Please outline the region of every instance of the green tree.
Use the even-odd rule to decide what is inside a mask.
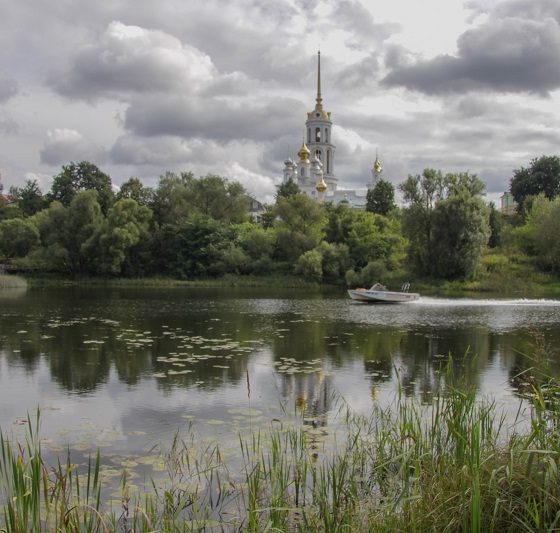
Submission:
[[[243,186],[236,182],[230,182],[226,179],[218,176],[212,175],[197,179],[190,173],[182,173],[178,175],[169,172],[161,177],[154,196],[153,207],[156,221],[161,224],[182,224],[190,218],[200,215],[210,217],[218,221],[237,223],[247,220],[249,214],[250,200]]]
[[[47,206],[47,202],[40,189],[36,180],[26,180],[24,187],[14,187],[10,188],[10,194],[17,204],[19,209],[24,216],[28,217],[33,215]]]
[[[560,192],[560,157],[556,156],[543,156],[539,158],[534,158],[530,163],[528,168],[522,167],[514,171],[510,183],[510,190],[521,211],[527,199],[541,194],[550,199],[556,197]]]
[[[258,274],[270,272],[275,268],[272,259],[274,253],[276,242],[276,232],[271,228],[266,228],[254,223],[247,222],[236,226],[237,236],[236,240],[241,248],[250,259],[250,271]]]
[[[99,230],[103,222],[103,217],[100,206],[97,200],[97,192],[93,190],[79,192],[66,208],[59,201],[52,202],[48,209],[39,212],[32,219],[36,224],[40,233],[41,245],[36,258],[44,263],[45,268],[71,273],[82,273],[95,271],[95,258],[90,257],[89,252],[95,235]]]
[[[317,202],[300,193],[287,198],[280,197],[274,209],[276,217],[275,224],[275,229],[277,237],[277,249],[280,259],[292,263],[297,260],[300,255],[316,247],[321,240],[325,221],[324,211]]]
[[[526,224],[515,231],[516,235],[522,242],[523,246],[528,253],[536,257],[537,263],[541,269],[553,272],[557,274],[560,273],[560,233],[557,231],[560,224],[560,195],[551,200],[542,195],[540,195],[535,198],[531,208],[527,215]]]
[[[406,242],[402,236],[400,224],[397,220],[392,220],[380,215],[363,211],[356,211],[353,215],[353,222],[345,241],[349,249],[350,256],[355,266],[361,268],[371,261],[381,260],[393,269],[401,263],[404,253]]]
[[[127,199],[132,199],[142,206],[151,206],[154,198],[154,192],[150,187],[145,187],[139,179],[135,177],[132,177],[123,183],[115,197],[116,200]]]
[[[181,225],[164,224],[158,231],[153,240],[154,248],[152,254],[154,272],[167,274],[181,278],[187,278],[211,276],[218,274],[223,267],[222,261],[224,250],[228,248],[231,242],[231,235],[226,225],[211,218],[200,215],[195,215]]]
[[[39,244],[39,233],[37,227],[28,219],[11,219],[0,221],[0,251],[5,258],[8,259],[19,257],[24,257],[35,247]]]
[[[281,183],[277,188],[276,196],[276,200],[278,203],[279,198],[289,198],[298,194],[302,192],[296,182],[291,178],[286,181]]]
[[[117,201],[110,209],[106,219],[100,224],[95,233],[84,245],[84,253],[89,255],[93,272],[104,274],[121,274],[123,264],[129,251],[143,239],[147,237],[152,213],[148,207],[140,205],[133,199],[123,199]]]
[[[487,208],[482,199],[484,185],[477,176],[468,173],[448,174],[444,177],[440,171],[426,169],[421,176],[410,176],[401,186],[405,202],[409,205],[403,210],[404,231],[409,240],[409,257],[412,266],[419,274],[448,278],[473,276],[489,234]]]
[[[495,248],[500,246],[502,242],[502,234],[504,222],[503,219],[503,215],[496,209],[495,205],[492,201],[489,205],[489,220],[490,236],[488,242],[488,246],[491,248]]]
[[[372,189],[368,189],[366,200],[366,211],[386,216],[395,209],[394,192],[394,188],[392,184],[386,180],[380,179]]]
[[[104,173],[94,164],[86,161],[77,163],[73,162],[62,167],[62,171],[55,177],[51,188],[50,197],[50,201],[58,201],[68,208],[74,198],[79,192],[84,191],[92,190],[96,191],[99,204],[103,213],[107,213],[114,200],[110,177]]]

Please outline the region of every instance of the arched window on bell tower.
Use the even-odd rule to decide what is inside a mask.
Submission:
[[[315,130],[315,142],[321,142],[321,129],[320,127],[316,127]]]
[[[315,155],[318,160],[322,162],[322,153],[320,149],[316,149],[315,151]]]
[[[328,136],[328,128],[325,128],[324,134],[325,142],[326,143],[330,142],[329,141]]]
[[[329,175],[331,171],[331,151],[329,150],[327,150],[326,170],[326,171]]]
[[[308,133],[307,136],[307,141],[309,145],[311,142],[311,128],[308,128],[307,133]]]

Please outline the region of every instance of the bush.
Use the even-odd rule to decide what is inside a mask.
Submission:
[[[296,262],[294,270],[296,274],[302,275],[306,280],[320,282],[322,279],[322,254],[317,250],[310,250],[300,256]]]

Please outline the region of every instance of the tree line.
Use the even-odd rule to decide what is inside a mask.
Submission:
[[[320,204],[301,193],[296,183],[290,181],[278,187],[275,201],[255,220],[250,217],[251,199],[241,184],[213,174],[197,178],[190,172],[162,174],[155,188],[145,187],[138,178],[129,178],[115,194],[110,177],[89,161],[67,164],[54,179],[50,191],[43,195],[36,181],[28,180],[23,187],[9,189],[12,205],[0,205],[0,259],[44,271],[72,275],[131,276],[167,276],[182,279],[216,277],[231,273],[239,275],[281,273],[292,273],[316,282],[366,284],[390,275],[415,275],[441,279],[471,279],[477,275],[483,254],[490,248],[499,248],[506,241],[534,258],[540,268],[560,273],[560,239],[552,229],[560,220],[560,160],[554,156],[544,156],[513,172],[510,189],[519,207],[518,216],[506,218],[483,199],[484,183],[472,173],[447,173],[427,168],[421,174],[409,176],[399,187],[405,205],[396,207],[394,185],[382,179],[368,192],[365,212],[343,205]]]

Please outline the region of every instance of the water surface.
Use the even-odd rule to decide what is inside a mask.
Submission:
[[[519,406],[516,376],[533,364],[524,355],[545,348],[552,359],[552,371],[558,371],[555,351],[560,335],[560,301],[548,300],[422,298],[407,305],[364,305],[348,300],[344,291],[310,293],[302,290],[224,289],[92,289],[70,287],[53,289],[33,289],[20,293],[0,292],[0,426],[3,431],[23,432],[27,415],[40,406],[45,447],[55,453],[68,447],[85,454],[100,447],[107,456],[145,456],[158,442],[166,442],[191,424],[203,440],[217,439],[235,448],[235,435],[289,420],[326,428],[334,424],[339,407],[345,403],[357,412],[367,414],[374,402],[391,405],[398,388],[428,404],[443,379],[449,354],[453,354],[453,373],[475,387],[481,396],[490,396],[513,417]]]

